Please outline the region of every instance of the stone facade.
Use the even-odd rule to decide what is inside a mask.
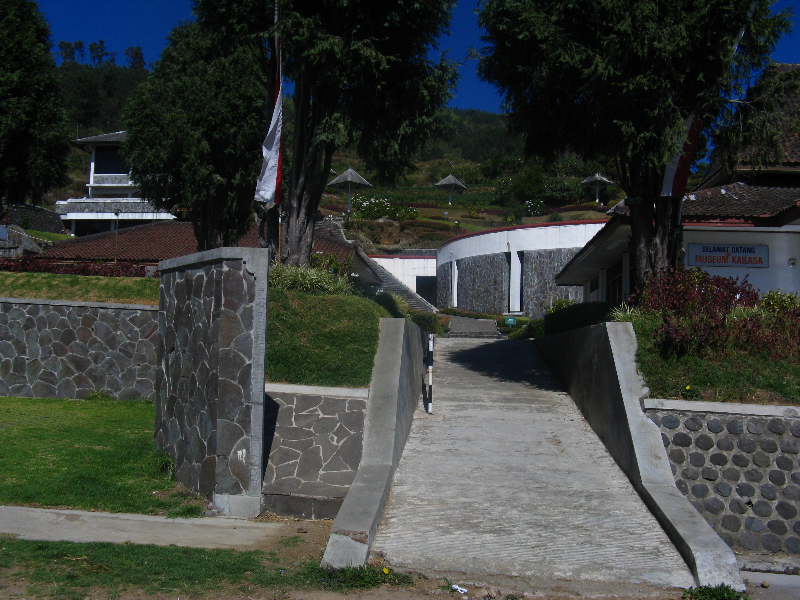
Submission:
[[[497,253],[468,257],[457,260],[458,277],[457,286],[457,296],[458,308],[463,310],[496,313],[502,313],[508,311],[510,265],[506,253]]]
[[[156,384],[156,447],[164,448],[175,458],[177,479],[191,489],[225,503],[228,496],[246,496],[251,498],[245,513],[257,515],[263,472],[263,453],[262,448],[268,254],[266,250],[239,248],[220,248],[160,263],[161,282],[158,320],[161,334],[158,351],[158,363],[163,373]]]
[[[29,205],[12,205],[8,207],[9,224],[23,227],[23,222],[27,223],[26,228],[31,230],[54,233],[64,234],[65,230],[59,214],[53,211],[40,207]]]
[[[526,316],[540,318],[544,315],[544,310],[550,306],[554,299],[568,299],[578,302],[583,301],[583,288],[579,286],[556,286],[554,281],[555,277],[581,248],[559,248],[543,250],[524,251],[522,261],[522,289],[523,311]]]
[[[323,395],[316,393],[306,393],[298,386],[299,391],[271,391],[268,385],[265,403],[265,448],[269,447],[269,459],[264,478],[262,507],[267,511],[309,518],[335,518],[355,476],[362,456],[364,421],[367,402],[366,389],[360,397],[349,397],[343,394],[347,390],[327,389]]]
[[[154,391],[153,383],[156,379],[156,349],[158,333],[157,308],[147,306],[40,300],[0,299],[0,395],[27,397],[62,398],[84,398],[94,391],[122,400],[151,397]]]
[[[437,265],[437,271],[436,275],[437,279],[437,300],[436,305],[440,307],[452,307],[452,266],[450,262]]]
[[[764,554],[782,551],[800,556],[800,462],[800,419],[796,410],[780,416],[749,415],[649,409],[646,413],[660,428],[677,487],[706,519],[725,542],[737,552]]]

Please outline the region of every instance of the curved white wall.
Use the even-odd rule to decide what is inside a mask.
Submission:
[[[437,267],[451,261],[473,256],[517,251],[583,247],[608,221],[596,221],[527,225],[503,228],[461,236],[448,241],[437,250]]]

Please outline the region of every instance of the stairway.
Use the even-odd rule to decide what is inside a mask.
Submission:
[[[401,282],[388,271],[376,262],[365,255],[365,257],[370,267],[381,280],[383,290],[397,295],[403,298],[407,303],[411,310],[437,313],[437,309],[423,298],[410,289]]]

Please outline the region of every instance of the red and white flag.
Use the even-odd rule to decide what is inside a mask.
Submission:
[[[255,200],[264,203],[267,210],[281,203],[282,174],[282,80],[280,42],[279,33],[276,28],[275,44],[277,59],[277,86],[270,126],[267,134],[262,144],[262,153],[263,159],[261,172],[256,185]],[[279,22],[279,13],[278,6],[276,2],[275,17],[276,26]]]

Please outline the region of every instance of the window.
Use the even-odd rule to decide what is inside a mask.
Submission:
[[[623,303],[623,264],[621,259],[610,266],[606,271],[606,300],[616,305]]]
[[[128,170],[121,155],[120,155],[117,147],[98,146],[95,151],[95,157],[94,174],[127,174]]]

